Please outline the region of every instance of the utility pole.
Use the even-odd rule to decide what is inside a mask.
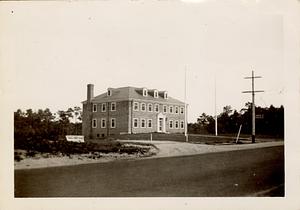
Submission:
[[[260,76],[254,76],[254,71],[252,71],[252,76],[250,77],[246,77],[243,79],[251,79],[252,81],[252,90],[250,91],[244,91],[241,93],[251,93],[252,95],[252,143],[255,143],[255,93],[261,92],[265,92],[263,90],[259,90],[255,91],[254,84],[254,79],[259,78],[263,78]]]

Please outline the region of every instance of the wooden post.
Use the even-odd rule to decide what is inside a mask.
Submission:
[[[239,128],[238,134],[236,140],[236,145],[238,143],[241,130],[242,126],[242,123]]]

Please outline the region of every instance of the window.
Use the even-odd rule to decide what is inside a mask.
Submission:
[[[173,113],[173,106],[169,106],[169,113]]]
[[[111,96],[112,94],[112,90],[110,89],[108,89],[107,96]]]
[[[134,102],[134,103],[133,107],[134,111],[138,111],[139,109],[139,103],[138,102]]]
[[[116,111],[116,102],[112,102],[111,105],[111,111]]]
[[[138,128],[138,118],[133,118],[133,126],[134,128]]]
[[[159,104],[155,104],[154,107],[155,112],[159,112]]]
[[[107,104],[103,103],[101,105],[101,110],[102,112],[106,112],[106,105]]]
[[[152,128],[152,119],[148,119],[147,127],[150,128]]]
[[[139,127],[144,128],[146,127],[146,120],[145,119],[141,119],[141,126]]]
[[[143,88],[143,96],[147,97],[148,95],[148,90],[145,88]]]
[[[111,118],[111,126],[109,127],[114,128],[116,127],[116,119],[115,118]]]
[[[92,122],[92,128],[97,128],[97,119],[93,119]]]
[[[175,108],[175,114],[178,114],[179,112],[179,107],[177,105]]]
[[[141,111],[146,111],[146,104],[145,103],[141,103]]]
[[[153,105],[152,104],[148,104],[148,112],[152,112],[153,110]]]
[[[183,129],[184,129],[184,121],[181,121],[180,124],[180,128]]]
[[[163,105],[163,112],[166,113],[167,111],[167,106],[165,105]]]
[[[93,104],[93,112],[97,112],[97,104]]]
[[[165,90],[164,95],[164,99],[168,99],[168,94]]]
[[[184,107],[181,107],[180,109],[180,113],[183,114],[184,114]]]
[[[173,127],[173,120],[169,120],[169,128],[172,129]]]
[[[106,128],[106,119],[105,118],[101,118],[101,128]]]
[[[158,98],[158,91],[156,90],[154,90],[154,98]]]
[[[175,128],[178,129],[179,127],[179,121],[177,119],[175,122]]]

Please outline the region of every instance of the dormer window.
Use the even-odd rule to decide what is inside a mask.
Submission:
[[[148,96],[148,90],[145,88],[143,88],[143,96],[146,97]]]
[[[107,96],[111,96],[112,94],[112,90],[109,88],[107,92]]]
[[[154,98],[158,98],[158,91],[156,90],[154,90]]]
[[[165,90],[164,95],[164,99],[168,99],[168,94]]]

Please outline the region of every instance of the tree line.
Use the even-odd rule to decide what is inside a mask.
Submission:
[[[97,159],[101,157],[100,153],[108,153],[112,152],[132,154],[138,154],[146,155],[151,148],[145,148],[129,146],[124,146],[124,143],[108,141],[94,142],[86,142],[82,143],[65,141],[65,135],[80,135],[82,127],[82,112],[80,107],[73,107],[66,110],[60,110],[53,114],[48,108],[35,111],[28,109],[25,111],[18,109],[14,114],[14,149],[26,150],[25,154],[19,151],[15,151],[14,156],[16,161],[21,161],[25,156],[29,157],[33,157],[38,153],[49,153],[52,155],[65,155],[69,156],[73,154],[86,154],[90,153],[89,158]]]
[[[246,103],[244,108],[239,111],[235,110],[234,111],[230,105],[225,106],[222,113],[217,116],[218,132],[220,134],[237,134],[237,133],[241,124],[242,125],[241,134],[247,134],[251,135],[252,127],[252,103]],[[269,107],[263,107],[257,106],[255,107],[256,117],[256,133],[257,135],[278,137],[282,138],[284,135],[284,107],[282,106],[276,108],[272,105]],[[215,134],[215,117],[207,114],[203,112],[197,119],[197,123],[190,123],[188,126],[188,132],[195,134]]]
[[[66,134],[71,135],[81,134],[81,126],[82,128],[81,117],[82,113],[81,108],[76,106],[77,107],[69,108],[66,110],[60,110],[56,113],[52,113],[49,108],[43,109],[38,109],[36,112],[31,109],[27,109],[25,112],[19,109],[14,113],[14,137],[15,141],[33,140],[44,140],[42,139],[53,140],[64,139]]]
[[[80,107],[73,107],[66,110],[60,110],[53,114],[48,108],[35,111],[28,109],[25,111],[18,109],[14,114],[14,136],[15,142],[30,140],[54,140],[65,139],[65,135],[81,135],[82,123],[82,111]],[[244,108],[239,111],[233,109],[229,104],[223,108],[223,112],[218,115],[218,134],[236,134],[238,131],[241,124],[242,126],[241,134],[251,134],[252,124],[252,103],[246,103]],[[272,105],[269,107],[256,107],[256,113],[257,117],[256,122],[256,134],[261,135],[280,137],[280,138],[284,136],[284,107],[282,106],[277,108]],[[188,128],[188,133],[195,134],[214,134],[215,130],[215,120],[214,116],[208,115],[206,113],[202,113],[197,119],[197,123],[189,123]]]

